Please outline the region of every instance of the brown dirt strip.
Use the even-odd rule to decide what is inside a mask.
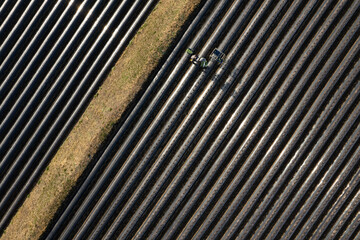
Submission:
[[[2,240],[9,239],[38,239],[41,235],[61,204],[84,170],[110,131],[114,123],[118,121],[128,105],[134,97],[150,74],[156,67],[159,61],[186,20],[201,0],[160,0],[143,25],[128,46],[76,125],[58,151],[34,188],[11,222],[1,238]]]

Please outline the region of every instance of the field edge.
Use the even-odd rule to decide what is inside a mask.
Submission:
[[[160,0],[155,7],[123,53],[79,120],[66,139],[37,183],[4,232],[0,239],[38,239],[43,233],[59,207],[79,178],[92,158],[108,135],[113,126],[121,117],[128,105],[140,90],[145,81],[158,64],[162,56],[170,46],[174,38],[201,0]]]

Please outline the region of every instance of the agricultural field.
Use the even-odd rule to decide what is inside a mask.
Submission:
[[[129,16],[126,28],[130,35],[120,35],[115,50],[106,47],[114,35],[104,34],[104,39],[96,37],[84,52],[95,51],[89,57],[93,62],[86,62],[87,56],[71,52],[63,43],[50,49],[44,40],[44,53],[38,48],[39,55],[48,56],[41,65],[35,54],[18,49],[18,56],[5,52],[8,56],[2,63],[1,97],[0,166],[1,173],[0,198],[1,226],[6,226],[44,170],[49,166],[38,184],[43,189],[59,187],[51,185],[55,166],[66,176],[68,169],[61,161],[78,141],[89,125],[80,125],[96,117],[98,112],[113,112],[112,101],[118,102],[113,113],[96,127],[96,137],[78,145],[86,150],[72,150],[80,156],[81,167],[66,187],[61,188],[66,180],[60,181],[61,200],[51,208],[53,213],[34,236],[44,239],[291,239],[360,239],[360,60],[360,1],[319,1],[315,0],[277,1],[207,0],[203,1],[178,3],[179,11],[166,12],[166,1],[136,1],[130,5],[124,1],[116,7],[111,7],[114,2],[89,3],[90,12],[99,16],[109,9],[112,13],[103,16],[121,22]],[[113,79],[129,79],[137,83],[127,99],[112,98]],[[64,3],[45,3],[40,5],[52,4],[63,8],[64,21],[77,23],[76,18],[88,19]],[[87,40],[84,34],[75,35],[88,23],[80,21],[68,30],[75,42],[68,41],[66,46]],[[171,38],[161,37],[161,15],[178,17],[167,31]],[[4,31],[12,29],[11,11],[3,23]],[[17,46],[8,33],[1,46]],[[122,53],[120,59],[104,84],[98,87]],[[12,5],[20,9],[23,3],[3,3],[0,10]],[[150,50],[152,37],[156,43],[168,43],[156,47],[157,51]],[[64,58],[52,58],[53,51],[63,52]],[[58,152],[60,145],[77,121],[76,126]],[[28,9],[41,9],[33,3],[22,7]],[[108,23],[96,31],[105,31],[113,25]],[[67,7],[72,14],[68,18],[64,13]],[[62,77],[76,75],[66,82]],[[135,73],[139,73],[144,77],[140,81]],[[28,61],[28,67],[23,66],[21,61]],[[140,57],[151,63],[144,65]],[[122,23],[113,23],[121,30]],[[30,43],[18,45],[25,49]],[[42,79],[42,75],[57,76]],[[145,16],[154,9],[145,22]],[[59,165],[52,165],[59,158]],[[42,69],[54,69],[43,73]],[[138,34],[130,41],[138,29]]]
[[[53,98],[44,98],[48,87],[52,87],[53,94],[62,94],[54,91],[62,84],[72,81],[73,90],[79,89],[79,84],[89,83],[82,86],[82,92],[75,93],[78,102],[73,100],[72,105],[67,105],[67,115],[63,115],[63,122],[48,120],[53,136],[58,134],[55,139],[47,138],[40,142],[33,142],[32,146],[47,153],[34,156],[31,148],[27,147],[28,155],[17,156],[24,145],[14,143],[16,139],[8,138],[8,144],[13,146],[13,153],[1,157],[1,167],[7,167],[7,175],[3,171],[1,177],[7,177],[7,185],[3,181],[1,187],[10,193],[1,199],[2,204],[1,235],[11,217],[12,221],[2,238],[6,239],[31,239],[38,238],[55,213],[57,209],[85,168],[113,125],[125,110],[129,102],[136,96],[147,77],[157,66],[165,50],[169,47],[190,14],[199,2],[186,0],[178,2],[176,7],[168,8],[174,4],[174,0],[148,2],[136,1],[113,2],[108,4],[101,3],[73,1],[70,5],[68,1],[48,2],[5,1],[0,3],[1,19],[1,80],[3,97],[0,114],[2,118],[18,120],[24,110],[31,114],[34,109],[25,109],[36,105],[25,105],[15,111],[11,103],[17,94],[23,99],[36,92],[37,98],[52,102]],[[11,122],[7,121],[6,125],[2,121],[1,130],[2,135],[10,134]],[[28,165],[32,164],[25,174],[13,171]],[[1,139],[2,155],[10,150]],[[76,75],[76,67],[88,74],[91,68],[91,75]],[[56,73],[62,70],[67,74],[56,80]],[[36,69],[42,73],[28,81]],[[65,100],[57,105],[57,109],[62,109],[68,100]],[[68,86],[64,96],[70,97],[71,93]],[[45,115],[37,114],[37,120],[41,120]],[[92,99],[84,114],[82,108],[86,107],[91,98]],[[19,99],[14,106],[21,106]],[[148,53],[149,57],[144,57],[144,50]],[[71,114],[71,122],[65,120]],[[29,123],[23,119],[20,125]],[[57,80],[59,85],[50,86]],[[13,85],[18,81],[23,85]],[[27,141],[23,134],[23,139],[17,141]],[[21,206],[14,218],[13,214]],[[93,57],[83,58],[87,54]],[[23,70],[23,76],[17,75]],[[31,83],[31,89],[25,87]],[[66,132],[72,128],[71,134]],[[17,183],[16,187],[9,185]],[[43,92],[38,92],[41,87]],[[65,138],[65,142],[59,147]],[[29,92],[20,93],[25,90]]]

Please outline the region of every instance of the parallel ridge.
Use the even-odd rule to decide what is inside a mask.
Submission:
[[[43,237],[47,239],[192,239],[258,239],[359,238],[360,182],[360,60],[360,1],[311,0],[277,1],[207,0],[144,94],[122,124],[71,197]],[[211,59],[206,71],[191,64],[185,50],[188,46],[192,48],[201,56],[208,56],[215,47],[226,53],[226,61],[220,66]]]
[[[0,162],[0,235],[19,206],[25,198],[80,115],[104,78],[139,27],[156,3],[156,0],[142,1],[63,1],[1,1],[0,8]]]

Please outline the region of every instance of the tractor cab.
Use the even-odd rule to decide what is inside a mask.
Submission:
[[[186,51],[190,56],[191,54],[190,61],[191,62],[196,66],[198,66],[204,69],[207,68],[208,64],[207,60],[206,59],[206,58],[198,56],[199,55],[194,54],[194,51],[190,48],[189,47]]]

